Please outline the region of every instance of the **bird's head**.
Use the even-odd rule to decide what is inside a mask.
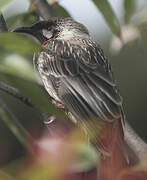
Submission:
[[[72,38],[79,37],[89,37],[89,34],[87,28],[83,25],[75,21],[71,18],[51,18],[50,20],[46,21],[41,21],[36,23],[29,27],[22,27],[16,28],[13,32],[25,33],[30,34],[37,38],[42,44],[47,41],[54,39],[71,40]]]

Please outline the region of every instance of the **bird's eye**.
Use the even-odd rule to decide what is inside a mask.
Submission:
[[[50,28],[50,31],[49,29],[47,30],[48,29],[43,29],[42,31],[44,38],[45,36],[48,40],[49,39],[53,37],[53,33]]]
[[[53,29],[51,28],[46,29],[49,31],[50,31]]]

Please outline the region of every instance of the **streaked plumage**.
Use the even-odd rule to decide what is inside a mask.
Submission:
[[[70,49],[70,44],[62,40],[54,40],[45,45],[43,51],[39,54],[35,55],[35,64],[41,76],[46,89],[51,96],[55,99],[66,105],[77,119],[82,121],[83,118],[88,120],[91,116],[98,117],[106,121],[112,121],[117,119],[121,117],[121,99],[119,95],[116,87],[114,83],[111,71],[110,66],[107,61],[103,54],[102,49],[100,53],[100,48],[97,47],[95,43],[89,39],[84,41],[85,47],[87,42],[87,47],[83,48],[79,45],[72,44],[72,52]],[[77,104],[79,104],[79,109],[75,109]],[[92,44],[89,47],[89,41]],[[76,113],[80,110],[80,114]],[[83,111],[83,115],[81,114]]]
[[[51,97],[65,105],[65,106],[78,122],[83,123],[86,127],[88,121],[95,122],[107,122],[112,124],[116,122],[120,128],[120,136],[124,137],[123,136],[123,124],[124,118],[122,106],[122,101],[117,88],[114,82],[110,64],[108,63],[107,59],[104,55],[103,51],[91,38],[86,28],[82,25],[74,21],[70,18],[62,19],[55,18],[48,21],[39,22],[31,27],[31,33],[39,39],[43,45],[41,46],[43,47],[42,52],[34,55],[34,63],[44,84],[45,88]],[[104,151],[107,152],[102,142],[99,141],[96,145],[98,149],[102,152]],[[51,38],[49,33],[53,34]],[[20,31],[20,28],[15,32]],[[94,125],[91,127],[94,128]]]

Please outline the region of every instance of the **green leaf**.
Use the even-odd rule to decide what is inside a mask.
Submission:
[[[120,37],[121,31],[121,29],[119,21],[112,8],[108,1],[109,0],[93,0],[104,17],[104,18],[112,32],[119,37]]]
[[[15,27],[25,26],[29,26],[29,25],[37,22],[38,20],[39,22],[39,14],[38,16],[37,12],[33,11],[29,12],[28,12],[14,16],[7,19],[7,23],[8,29],[11,29]]]
[[[38,43],[36,39],[35,39],[31,36],[23,34],[15,33],[1,33],[0,36],[0,48],[3,48],[10,51],[14,51],[15,52],[24,54],[27,53],[39,52],[41,49],[41,45]]]
[[[84,143],[80,143],[82,144],[78,144],[76,148],[76,158],[73,164],[72,165],[72,169],[76,172],[86,172],[92,168],[95,167],[98,162],[99,158],[99,154],[98,156],[97,153],[93,147],[88,144]]]
[[[16,159],[12,161],[11,161],[5,165],[3,166],[2,171],[7,174],[9,174],[9,176],[13,176],[13,179],[11,180],[19,180],[15,178],[18,174],[19,171],[20,173],[21,166],[24,160],[24,157],[19,157],[21,158]]]
[[[55,115],[59,120],[66,120],[67,118],[64,112],[61,110],[55,107],[51,102],[47,94],[47,93],[40,88],[36,82],[30,81],[26,79],[20,78],[22,77],[15,76],[11,74],[10,75],[3,72],[1,72],[0,75],[0,80],[1,80],[14,87],[18,89],[23,96],[28,97],[31,101],[33,105],[35,105],[36,108],[40,110],[40,112],[47,112],[51,115]]]
[[[140,40],[140,44],[142,49],[143,54],[146,55],[147,49],[147,21],[145,22],[146,21],[138,23],[137,27],[138,27],[139,32],[140,30],[140,36],[141,36]]]
[[[51,165],[52,164],[46,163],[42,163],[38,161],[38,163],[36,163],[29,168],[22,172],[24,173],[21,173],[19,179],[26,180],[53,180],[57,178],[54,178],[58,175],[54,173],[57,172],[56,173],[60,172],[56,170],[57,171],[55,171]]]
[[[14,178],[13,178],[3,171],[0,170],[0,179],[3,180],[1,179],[6,180],[14,180]]]
[[[13,0],[0,0],[0,10],[5,6],[11,2]]]
[[[124,10],[125,12],[124,17],[125,23],[127,23],[131,20],[130,19],[134,12],[136,8],[136,0],[124,0]]]
[[[16,75],[14,76],[20,77],[24,79],[32,81],[36,81],[36,75],[34,71],[34,69],[32,65],[33,64],[28,61],[23,57],[19,55],[15,54],[11,54],[9,55],[8,55],[4,57],[3,58],[0,62],[0,72],[7,73],[11,75]]]
[[[9,109],[5,103],[0,99],[0,117],[1,119],[17,138],[21,144],[25,146],[25,147],[30,149],[30,147],[28,145],[28,138],[31,138],[32,139],[28,133],[19,122],[15,116]]]
[[[62,7],[57,3],[56,3],[52,5],[54,11],[57,17],[70,17],[69,13]]]

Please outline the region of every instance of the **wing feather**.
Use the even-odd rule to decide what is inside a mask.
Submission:
[[[81,121],[90,118],[95,118],[100,119],[111,122],[122,117],[122,102],[119,94],[113,79],[111,68],[106,58],[103,54],[103,51],[99,48],[94,43],[93,46],[82,47],[73,45],[72,48],[69,48],[69,43],[62,42],[60,40],[56,40],[53,42],[48,44],[47,50],[46,47],[41,54],[47,57],[43,65],[47,71],[46,75],[50,74],[59,80],[58,86],[55,86],[56,80],[50,79],[56,88],[54,89],[56,93],[61,101],[75,117]],[[41,61],[41,58],[38,58],[38,61]],[[60,47],[59,45],[59,41],[60,41]],[[63,44],[65,46],[61,46]]]

